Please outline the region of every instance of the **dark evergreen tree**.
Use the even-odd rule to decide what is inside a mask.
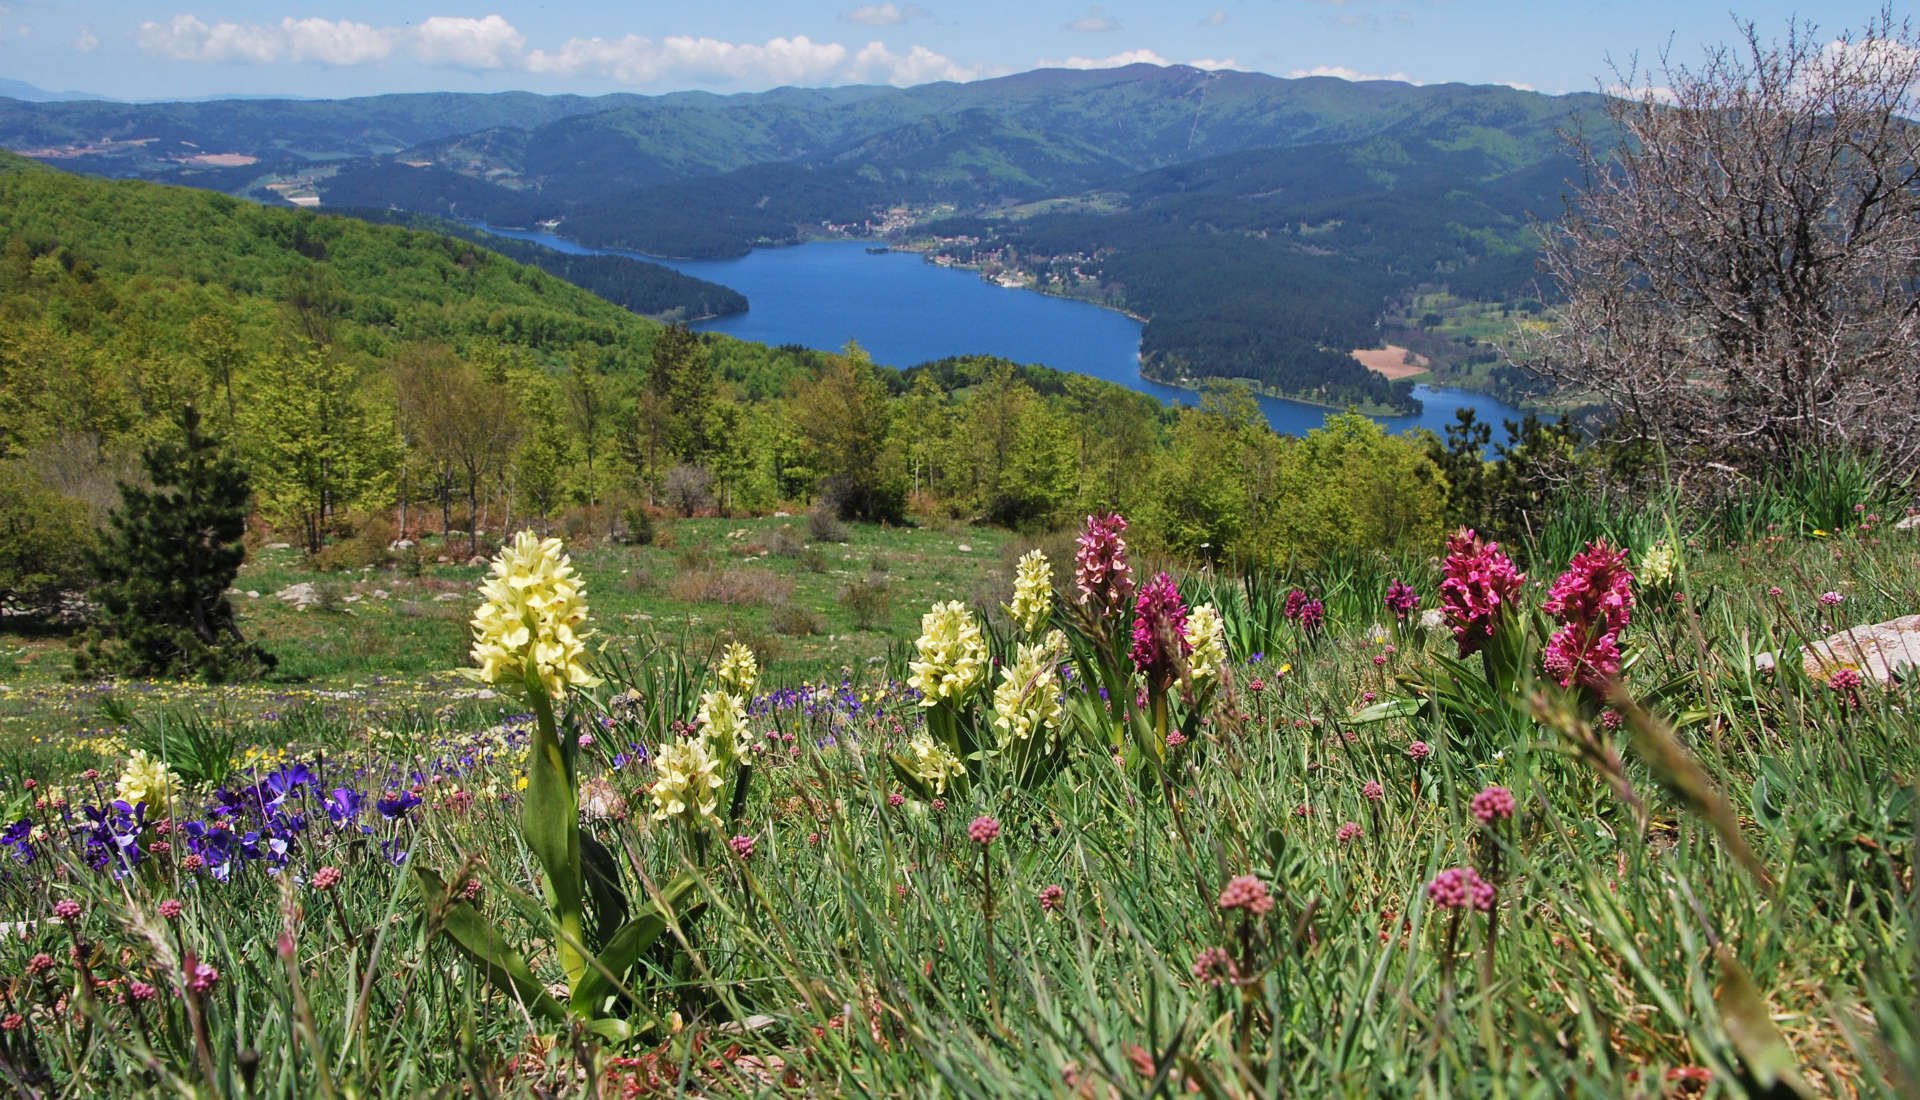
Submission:
[[[251,491],[247,474],[200,425],[199,414],[189,405],[179,416],[180,438],[150,445],[142,454],[150,488],[121,483],[122,504],[114,512],[92,563],[102,583],[96,593],[102,611],[85,649],[75,660],[80,672],[163,677],[198,677],[215,681],[255,676],[273,667],[276,658],[242,637],[227,593],[244,558],[243,536]]]

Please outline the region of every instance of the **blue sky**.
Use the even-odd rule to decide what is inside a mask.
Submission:
[[[143,99],[272,94],[330,97],[412,91],[658,92],[694,88],[726,92],[774,87],[968,80],[1049,65],[1095,67],[1137,60],[1242,69],[1287,76],[1316,73],[1433,82],[1506,83],[1548,92],[1586,91],[1609,79],[1606,58],[1651,57],[1669,43],[1682,62],[1736,34],[1728,4],[1613,0],[1604,3],[1496,0],[1204,0],[1196,4],[1062,0],[885,0],[626,3],[553,0],[482,5],[324,0],[290,3],[148,0],[142,3],[0,0],[0,76],[48,88]],[[1838,0],[1818,5],[1824,35],[1866,25],[1878,3]],[[1812,6],[1765,2],[1737,9],[1771,35]]]

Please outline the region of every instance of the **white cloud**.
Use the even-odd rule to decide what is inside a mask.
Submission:
[[[916,45],[903,54],[897,54],[887,49],[883,43],[874,40],[858,52],[848,68],[848,74],[862,81],[880,80],[898,87],[935,81],[969,81],[983,74],[978,68],[961,65],[921,45]]]
[[[318,18],[296,20],[289,18],[282,21],[280,30],[284,36],[287,59],[294,61],[311,61],[334,66],[351,66],[385,59],[393,50],[393,32],[346,20],[336,22]]]
[[[1071,57],[1064,59],[1041,59],[1036,65],[1042,68],[1061,68],[1086,70],[1112,68],[1141,63],[1162,66],[1173,64],[1152,50],[1143,48],[1114,54],[1104,58],[1094,59],[1082,57]]]
[[[411,51],[421,63],[472,69],[497,69],[519,60],[527,40],[512,24],[497,14],[490,14],[482,18],[433,16],[421,23],[411,36]]]
[[[1227,22],[1228,17],[1226,11],[1221,8],[1215,8],[1200,20],[1201,25],[1208,26],[1220,26]]]
[[[863,4],[846,13],[844,18],[853,23],[875,26],[897,25],[914,19],[931,17],[932,12],[916,3],[909,3],[903,6],[891,2]]]
[[[1066,24],[1066,29],[1077,32],[1088,33],[1110,32],[1120,29],[1121,25],[1118,20],[1108,16],[1100,5],[1093,5],[1088,10],[1087,14]]]
[[[1658,103],[1671,105],[1677,101],[1677,96],[1671,87],[1663,85],[1642,85],[1637,87],[1619,83],[1602,86],[1601,93],[1607,97],[1641,100],[1650,97]]]
[[[143,21],[136,39],[144,51],[178,60],[193,61],[271,63],[285,52],[284,36],[277,27],[221,22],[210,26],[191,14],[179,14],[166,23]]]
[[[84,53],[90,52],[97,47],[99,41],[97,37],[88,26],[83,26],[73,39],[72,46],[77,52]]]
[[[1288,78],[1293,79],[1308,77],[1330,77],[1352,82],[1371,81],[1392,81],[1418,85],[1424,83],[1403,72],[1397,72],[1390,74],[1372,74],[1364,73],[1347,66],[1324,66],[1296,69],[1286,74]]]
[[[1239,68],[1238,62],[1234,58],[1219,59],[1203,58],[1191,60],[1185,63],[1194,68],[1205,70],[1229,70]]]
[[[475,69],[498,69],[519,63],[526,38],[499,14],[477,18],[433,16],[414,27],[376,27],[347,20],[284,18],[277,24],[206,23],[191,14],[179,14],[164,22],[143,22],[135,39],[146,53],[184,61],[253,63],[310,62],[339,67],[381,62],[403,46],[422,64]]]
[[[650,84],[669,76],[679,77],[769,80],[780,83],[798,83],[823,80],[833,75],[847,58],[847,48],[837,43],[815,43],[805,36],[769,39],[765,44],[738,44],[707,38],[673,36],[656,43],[644,36],[628,35],[617,40],[571,38],[556,51],[534,50],[526,56],[526,68],[532,72],[571,75],[587,72],[605,75],[628,84]]]

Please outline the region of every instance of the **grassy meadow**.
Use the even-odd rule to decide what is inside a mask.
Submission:
[[[1443,559],[1361,556],[1297,576],[1193,571],[1176,576],[1188,625],[1217,609],[1225,662],[1132,666],[1133,604],[1102,618],[1079,602],[1073,543],[970,528],[851,528],[844,543],[811,538],[804,518],[669,521],[652,546],[568,546],[591,610],[584,667],[604,682],[567,693],[551,722],[528,698],[461,678],[482,568],[432,562],[320,573],[286,550],[256,552],[237,583],[245,630],[282,657],[272,681],[232,688],[64,683],[58,641],[6,639],[0,838],[0,1075],[20,1095],[325,1096],[1904,1096],[1920,1090],[1915,687],[1753,663],[1837,629],[1911,614],[1920,602],[1920,534],[1878,524],[1721,540],[1676,521],[1673,576],[1633,578],[1619,694],[1543,673],[1547,603],[1567,555],[1513,552],[1526,577],[1483,653],[1461,658],[1442,605]],[[760,657],[714,810],[662,810],[662,793],[683,788],[681,751],[722,729],[728,641]],[[584,933],[571,933],[547,844],[545,729],[567,762],[566,814],[593,868]],[[959,684],[966,661],[914,645],[929,604],[963,600],[987,666],[931,707],[929,667]],[[1047,668],[1031,740],[993,724],[1006,668]],[[1016,556],[1043,548],[1053,591],[1031,625],[1012,610]],[[1567,547],[1614,531],[1638,567],[1665,517],[1596,517]],[[272,594],[301,581],[320,586],[322,605],[298,612]],[[575,938],[622,964],[575,971]],[[883,577],[883,607],[846,595]],[[961,760],[926,770],[949,742]]]

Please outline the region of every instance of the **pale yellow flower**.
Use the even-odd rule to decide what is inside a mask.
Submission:
[[[942,701],[958,701],[982,681],[986,670],[987,650],[978,625],[961,601],[936,602],[922,618],[922,633],[916,642],[916,659],[910,662],[909,685],[922,693],[922,705],[930,707]]]
[[[964,774],[964,768],[960,760],[949,750],[935,741],[927,732],[921,731],[913,737],[908,746],[911,756],[908,762],[908,771],[932,788],[936,795],[944,795],[948,779]]]
[[[1006,609],[1022,631],[1029,635],[1037,633],[1050,614],[1052,597],[1051,566],[1042,551],[1036,549],[1021,557],[1017,563],[1013,601]]]
[[[1204,604],[1195,607],[1189,614],[1185,631],[1185,641],[1189,647],[1188,662],[1191,675],[1196,682],[1216,681],[1222,676],[1228,660],[1223,619],[1215,607]]]
[[[705,739],[697,737],[675,740],[659,750],[656,760],[656,779],[649,793],[653,804],[652,818],[663,821],[681,816],[691,824],[717,820],[718,793],[724,781],[719,773],[721,762],[712,754]]]
[[[751,732],[748,726],[745,704],[740,697],[728,692],[721,691],[702,693],[696,714],[696,722],[704,738],[724,763],[744,759],[752,750]]]
[[[164,761],[150,756],[142,749],[133,749],[130,754],[125,768],[115,784],[115,799],[134,805],[143,802],[157,815],[164,814],[172,798],[180,789],[182,780],[168,769]]]
[[[715,671],[715,678],[725,692],[744,698],[751,698],[759,676],[758,664],[752,650],[743,644],[733,643],[727,647]]]
[[[1675,579],[1679,562],[1678,550],[1670,541],[1662,540],[1653,545],[1641,559],[1638,572],[1641,584],[1656,589],[1668,587]]]
[[[1055,630],[1041,643],[1018,645],[1015,659],[1002,669],[1002,682],[995,688],[993,724],[1004,733],[1003,743],[1039,736],[1044,742],[1058,729],[1063,715],[1057,664],[1065,644],[1064,636]]]
[[[600,682],[584,669],[585,648],[581,638],[588,611],[582,588],[558,539],[540,539],[530,531],[522,531],[494,557],[490,576],[481,586],[482,603],[474,614],[472,657],[478,668],[461,671],[469,677],[518,694],[527,687],[526,668],[531,662],[548,697],[557,698],[568,684],[589,687]]]

